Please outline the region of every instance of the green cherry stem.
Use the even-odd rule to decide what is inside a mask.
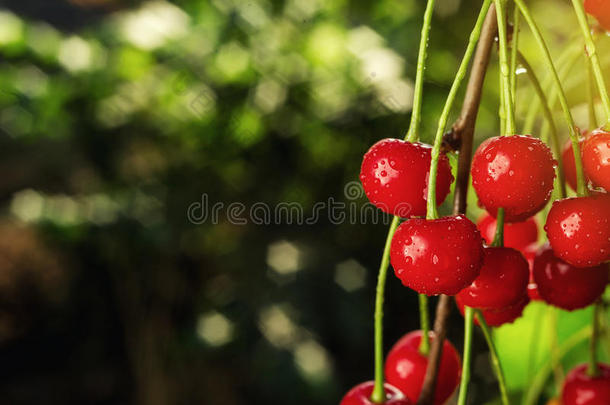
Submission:
[[[559,100],[566,120],[569,128],[569,132],[574,152],[578,184],[578,195],[583,196],[587,195],[586,185],[582,165],[582,158],[580,152],[579,138],[574,120],[570,110],[569,105],[558,74],[551,57],[550,52],[532,15],[528,7],[523,0],[514,0],[528,24],[536,41],[542,52],[543,59],[548,69],[551,73],[559,96]]]
[[[466,405],[468,388],[470,378],[470,373],[471,353],[473,329],[473,323],[474,311],[472,307],[465,306],[464,321],[464,344],[463,357],[461,381],[457,405]]]
[[[589,352],[589,360],[587,370],[587,374],[591,377],[597,377],[599,373],[597,350],[597,343],[600,333],[600,325],[599,318],[602,311],[602,303],[599,299],[594,306],[593,311],[592,328],[592,332],[590,341]]]
[[[444,107],[440,117],[432,151],[427,200],[427,219],[437,219],[439,216],[436,201],[436,184],[441,145],[444,132],[445,131],[448,119],[459,89],[467,72],[469,64],[475,50],[478,41],[480,37],[482,27],[491,4],[491,0],[484,0],[482,7],[474,27],[470,35],[469,41],[464,55],[451,88]]]
[[[511,76],[512,68],[508,64],[508,57],[506,19],[505,11],[506,7],[506,0],[494,0],[496,8],[500,54],[500,74],[501,104],[500,111],[501,131],[502,135],[514,135],[516,132],[515,118],[514,97],[512,90],[513,85]],[[499,208],[497,213],[496,230],[494,240],[491,246],[503,246],[504,240],[504,208]]]
[[[389,262],[391,243],[394,234],[400,222],[400,218],[395,216],[390,226],[384,248],[382,259],[379,270],[376,292],[374,323],[374,348],[375,370],[375,379],[374,388],[371,397],[372,402],[377,403],[382,403],[385,401],[383,359],[383,315],[384,293]]]
[[[605,129],[610,130],[610,97],[607,90],[601,65],[594,40],[587,19],[582,0],[571,0],[585,40],[587,54],[591,62],[594,74],[603,105],[606,113],[606,120]]]
[[[517,5],[514,5],[513,20],[513,33],[512,37],[511,58],[510,74],[511,84],[511,93],[513,96],[513,104],[516,110],[516,103],[517,81],[518,78],[517,73],[517,55],[519,42],[520,24],[520,14]]]
[[[496,247],[502,247],[504,244],[504,224],[505,212],[504,208],[499,208],[497,212],[496,224],[496,228],[493,241],[491,246]]]
[[[400,217],[394,216],[388,232],[378,276],[378,282],[376,292],[374,323],[374,343],[375,375],[374,389],[371,395],[372,402],[382,404],[385,400],[384,380],[383,361],[383,307],[385,287],[389,262],[391,242],[394,234],[400,222]],[[420,47],[418,56],[416,78],[412,113],[410,126],[405,139],[411,142],[417,141],[419,137],[419,126],[421,119],[421,111],[424,75],[428,41],[435,0],[428,0],[421,34]],[[423,307],[427,313],[423,314],[421,303],[422,299],[420,295],[420,312],[422,316],[422,324],[428,321],[427,306]]]
[[[417,65],[412,114],[409,129],[405,137],[408,142],[416,142],[419,138],[419,128],[421,120],[425,66],[427,58],[427,51],[429,36],[434,8],[435,0],[428,0],[425,12],[421,33]],[[420,352],[426,356],[429,352],[430,344],[428,330],[429,332],[428,297],[419,293],[419,304],[421,328],[424,333],[420,346]]]
[[[419,350],[422,355],[427,357],[429,353],[430,349],[430,341],[429,337],[430,325],[428,307],[428,296],[424,294],[419,294],[420,326],[421,324],[422,335],[421,344],[420,342]]]
[[[506,117],[506,127],[503,135],[512,135],[516,134],[515,115],[513,97],[511,90],[512,86],[510,75],[510,71],[508,52],[508,46],[506,16],[506,0],[493,0],[496,6],[498,25],[500,68],[502,84],[502,101],[504,113]]]
[[[508,392],[507,393],[506,381],[497,351],[493,339],[491,331],[487,323],[480,310],[476,309],[475,312],[476,316],[490,351],[491,362],[498,381],[502,403],[504,405],[509,405]]]
[[[593,69],[591,61],[587,59],[587,68],[588,72],[587,77],[587,90],[588,106],[589,126],[589,130],[593,130],[597,128],[597,119],[595,107],[595,92],[596,94],[595,85],[595,81]]]
[[[416,78],[414,90],[414,95],[412,112],[410,126],[405,139],[410,142],[414,142],[418,140],[419,136],[419,128],[421,120],[421,114],[423,94],[423,90],[425,66],[427,58],[427,51],[429,35],[434,8],[435,0],[428,0],[424,16],[423,26],[422,26],[417,64]]]
[[[565,183],[563,177],[563,163],[561,157],[561,146],[559,142],[558,132],[555,123],[552,111],[548,100],[536,75],[528,61],[521,52],[517,52],[519,62],[526,71],[529,79],[533,86],[543,108],[544,114],[549,126],[552,139],[555,158],[558,163],[556,170],[560,193],[560,198],[565,198],[566,192]]]
[[[504,99],[504,83],[501,69],[498,69],[499,77],[499,109],[500,131],[501,135],[506,133],[506,115]]]

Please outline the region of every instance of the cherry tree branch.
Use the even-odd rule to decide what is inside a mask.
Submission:
[[[481,100],[483,86],[490,58],[492,48],[497,32],[497,21],[495,8],[492,4],[484,23],[474,59],[466,92],[460,116],[454,124],[451,131],[445,137],[447,142],[457,147],[459,145],[459,156],[457,176],[454,199],[454,214],[466,213],[468,183],[472,153],[474,130]],[[449,296],[441,295],[438,301],[434,326],[435,336],[431,343],[428,365],[421,393],[416,405],[432,405],[434,394],[443,345],[447,332],[447,323],[451,309],[451,300]]]

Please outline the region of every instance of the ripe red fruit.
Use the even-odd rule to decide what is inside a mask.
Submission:
[[[606,30],[610,30],[610,0],[585,0],[584,5],[586,11],[597,19],[602,27]]]
[[[523,311],[529,302],[529,298],[527,294],[524,294],[518,302],[512,306],[501,309],[481,309],[481,312],[488,326],[493,327],[497,327],[507,323],[511,323],[513,322],[522,315]],[[464,315],[464,303],[460,300],[459,296],[456,296],[456,303],[461,314]],[[479,325],[478,321],[475,316],[475,324]]]
[[[471,170],[473,185],[479,199],[479,204],[485,208],[492,216],[496,217],[498,208],[505,208],[505,222],[519,222],[527,219],[542,209],[550,199],[555,175],[554,167],[556,163],[549,148],[538,139],[529,136],[515,135],[489,138],[479,146],[474,156]]]
[[[423,335],[421,330],[406,333],[393,347],[388,355],[385,365],[385,372],[387,381],[397,387],[414,403],[419,397],[428,363],[428,359],[419,352],[420,343]],[[461,374],[461,362],[457,349],[446,339],[443,344],[443,349],[434,396],[434,405],[442,405],[452,395],[459,383]],[[434,340],[434,333],[430,332],[430,338]]]
[[[610,191],[610,133],[602,130],[596,130],[583,141],[582,148],[583,166],[588,178],[590,179],[594,186],[603,187],[606,191]],[[610,8],[610,1],[607,6]]]
[[[555,201],[547,217],[545,228],[548,238],[556,256],[577,267],[589,267],[596,266],[610,259],[610,195],[604,194],[598,194],[586,197],[570,198]]]
[[[565,380],[562,391],[562,405],[606,405],[610,404],[610,366],[606,364],[598,363],[599,376],[593,378],[587,374],[587,364],[580,365],[571,370]]]
[[[556,257],[549,245],[545,244],[539,251],[534,261],[534,268],[533,273],[540,297],[547,303],[566,310],[571,310],[583,308],[595,302],[603,293],[608,282],[608,267],[604,264],[589,268],[581,268],[573,266]]]
[[[340,405],[411,405],[411,403],[399,389],[389,384],[384,384],[384,388],[386,395],[386,400],[382,404],[374,403],[370,398],[374,388],[374,381],[367,381],[356,386],[349,391],[343,398],[340,403]]]
[[[530,245],[538,240],[538,227],[536,221],[532,216],[525,221],[505,224],[504,231],[504,246],[516,249],[522,251]],[[495,218],[490,215],[486,214],[478,221],[477,226],[480,231],[482,236],[487,244],[490,245],[493,241],[496,232],[497,222]]]
[[[391,262],[396,275],[404,285],[413,289],[419,293],[430,295],[444,294],[453,295],[470,284],[478,276],[482,262],[483,252],[482,240],[479,232],[474,224],[464,216],[460,215],[433,220],[419,219],[411,219],[404,222],[400,225],[394,235],[391,245]]]
[[[564,146],[562,150],[562,158],[563,168],[565,179],[571,188],[576,191],[577,189],[577,178],[575,161],[572,142],[568,139]],[[580,142],[581,152],[582,155],[583,138],[581,138]]]
[[[396,139],[385,139],[374,144],[364,156],[361,168],[360,177],[365,192],[371,203],[383,211],[401,217],[422,216],[426,215],[426,206],[429,174],[431,159],[431,146],[419,143],[412,143]],[[436,191],[437,203],[440,205],[448,195],[453,178],[448,158],[442,153],[439,160]]]
[[[488,247],[484,249],[483,264],[480,271],[480,275],[475,279],[471,285],[460,291],[457,295],[463,304],[471,307],[483,309],[503,309],[519,303],[526,292],[529,278],[529,267],[527,261],[520,252],[512,248],[500,247]]]

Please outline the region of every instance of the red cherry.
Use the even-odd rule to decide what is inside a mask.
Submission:
[[[541,298],[547,303],[566,310],[572,310],[586,307],[596,301],[603,293],[608,281],[608,269],[605,264],[589,268],[581,268],[573,266],[556,257],[549,245],[545,244],[539,251],[535,259],[533,275]]]
[[[529,302],[529,298],[527,294],[524,294],[518,303],[512,306],[501,309],[482,309],[481,312],[488,326],[497,327],[507,323],[511,323],[513,322],[522,315],[523,311]],[[456,303],[461,314],[464,315],[464,305],[461,301],[459,296],[456,296]],[[475,316],[475,324],[479,325],[478,321]]]
[[[367,381],[356,386],[349,391],[341,400],[340,405],[380,405],[379,403],[374,403],[370,398],[374,388],[374,381]],[[393,386],[386,383],[384,387],[386,398],[382,405],[411,405],[411,403],[400,390]]]
[[[586,197],[570,198],[555,201],[552,206],[547,217],[545,228],[548,238],[556,256],[577,267],[590,267],[598,265],[610,259],[610,195],[604,194],[598,194]]]
[[[412,143],[396,139],[385,139],[374,144],[364,156],[361,168],[360,177],[365,192],[371,203],[383,211],[401,217],[422,216],[426,215],[426,208],[428,181],[431,158],[431,146],[419,143]],[[436,196],[439,206],[448,195],[453,178],[448,159],[445,155],[441,154],[438,169]]]
[[[414,403],[419,397],[428,363],[428,359],[419,352],[419,348],[422,337],[422,331],[418,330],[406,334],[395,344],[388,354],[385,367],[386,380],[397,387]],[[434,398],[433,405],[442,405],[452,395],[459,383],[461,374],[461,362],[457,349],[446,339],[443,344],[443,349]],[[430,332],[430,338],[434,340],[434,333]]]
[[[457,295],[463,304],[471,307],[485,309],[503,309],[519,303],[526,292],[529,278],[529,267],[527,261],[520,252],[512,248],[500,247],[488,247],[484,249],[483,264],[479,275],[471,285],[460,291]]]
[[[538,227],[536,221],[532,216],[525,221],[505,224],[504,231],[504,246],[516,249],[521,251],[531,244],[538,240]],[[486,243],[489,245],[493,242],[496,230],[496,219],[490,215],[486,214],[479,221],[477,225]]]
[[[586,11],[597,19],[602,27],[606,30],[610,30],[610,1],[606,0],[585,0],[584,5]]]
[[[479,199],[479,204],[485,208],[492,216],[496,217],[498,208],[505,208],[505,222],[519,222],[527,219],[542,209],[550,199],[555,175],[554,167],[556,163],[549,148],[538,139],[529,136],[515,135],[489,138],[479,146],[474,156],[471,170],[473,185]]]
[[[472,283],[479,273],[483,255],[483,248],[481,236],[475,225],[464,216],[460,215],[435,220],[417,219],[411,219],[404,222],[399,226],[393,238],[391,246],[391,262],[396,275],[404,285],[413,289],[419,293],[430,295],[444,294],[453,295]]]
[[[596,130],[584,140],[582,146],[583,166],[587,176],[595,186],[602,187],[607,191],[610,191],[610,133],[602,130]],[[610,1],[607,6],[610,7]]]
[[[599,376],[593,378],[587,374],[587,364],[580,365],[571,370],[565,380],[562,391],[562,405],[606,405],[610,404],[610,365],[598,363]]]
[[[563,168],[565,179],[571,188],[576,191],[577,189],[577,179],[576,168],[572,143],[569,138],[562,149],[562,158]],[[582,154],[583,138],[580,139],[581,154]],[[585,134],[582,135],[586,136]]]

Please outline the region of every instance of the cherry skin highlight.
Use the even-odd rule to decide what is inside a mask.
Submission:
[[[419,293],[430,295],[446,294],[453,295],[472,283],[479,273],[482,262],[483,254],[482,238],[475,225],[463,215],[457,215],[434,220],[418,219],[411,219],[402,223],[395,232],[391,245],[390,259],[396,275],[404,285],[413,289]]]
[[[388,354],[385,365],[385,374],[388,382],[398,388],[414,403],[419,397],[423,383],[428,363],[428,359],[419,352],[420,343],[423,335],[421,329],[406,334],[395,344]],[[443,344],[443,349],[433,404],[442,405],[452,395],[459,383],[461,374],[461,362],[457,349],[446,339]],[[434,340],[434,332],[430,332],[430,338]]]
[[[485,309],[503,309],[514,305],[520,302],[527,289],[529,278],[529,268],[528,263],[521,253],[515,249],[503,247],[486,247],[484,251],[483,262],[479,275],[470,286],[466,287],[457,294],[463,304],[474,308]]]
[[[610,259],[610,195],[604,194],[597,194],[587,197],[569,198],[555,201],[547,217],[545,228],[548,238],[556,256],[577,267],[589,267],[596,266]]]
[[[610,365],[598,363],[599,376],[593,378],[587,374],[587,364],[580,365],[571,370],[565,380],[562,391],[562,405],[606,405],[610,404]]]
[[[587,176],[595,186],[604,188],[606,191],[610,191],[610,133],[602,130],[597,130],[592,132],[590,136],[585,139],[582,146],[583,167]],[[610,9],[610,2],[608,5]]]
[[[604,264],[589,268],[581,268],[573,266],[556,257],[549,245],[545,244],[539,251],[534,261],[533,275],[540,297],[549,304],[570,311],[588,306],[595,302],[603,293],[608,282],[608,267]]]
[[[505,224],[504,231],[504,246],[522,251],[530,245],[538,240],[538,226],[535,218],[531,217],[522,222],[509,223]],[[491,245],[495,236],[497,220],[490,215],[486,214],[478,221],[477,226],[480,231],[482,236],[487,244]]]
[[[375,403],[370,399],[374,388],[374,381],[367,381],[356,386],[349,391],[341,400],[340,405],[412,405],[412,404],[399,389],[389,384],[384,384],[384,388],[386,396],[386,400],[381,404]]]
[[[521,316],[525,308],[530,301],[528,294],[524,294],[518,302],[512,306],[499,309],[481,309],[481,313],[489,327],[497,327],[507,323],[512,323]],[[464,305],[459,296],[456,296],[456,303],[461,314],[464,315]],[[474,321],[476,325],[480,325],[476,316]]]
[[[586,12],[595,17],[604,29],[610,31],[610,0],[585,0],[584,5]]]
[[[413,143],[396,139],[385,139],[374,144],[364,156],[361,168],[360,177],[365,193],[372,204],[387,213],[405,218],[413,216],[425,216],[428,187],[428,180],[431,161],[431,146],[419,143]],[[448,159],[445,155],[441,154],[438,167],[436,194],[438,206],[442,203],[448,194],[453,178]]]
[[[492,216],[496,217],[498,208],[505,208],[505,222],[521,222],[534,215],[544,207],[550,198],[553,187],[556,163],[549,148],[539,140],[529,136],[515,135],[489,138],[481,144],[475,153],[473,159],[471,172],[473,185],[479,200],[479,204],[487,210]]]
[[[564,175],[566,181],[569,186],[575,191],[577,191],[577,180],[576,167],[574,155],[572,142],[568,139],[564,146],[562,150],[562,159]],[[581,138],[579,143],[582,155],[583,138]],[[588,182],[588,178],[584,180]],[[586,172],[585,175],[586,178]]]

